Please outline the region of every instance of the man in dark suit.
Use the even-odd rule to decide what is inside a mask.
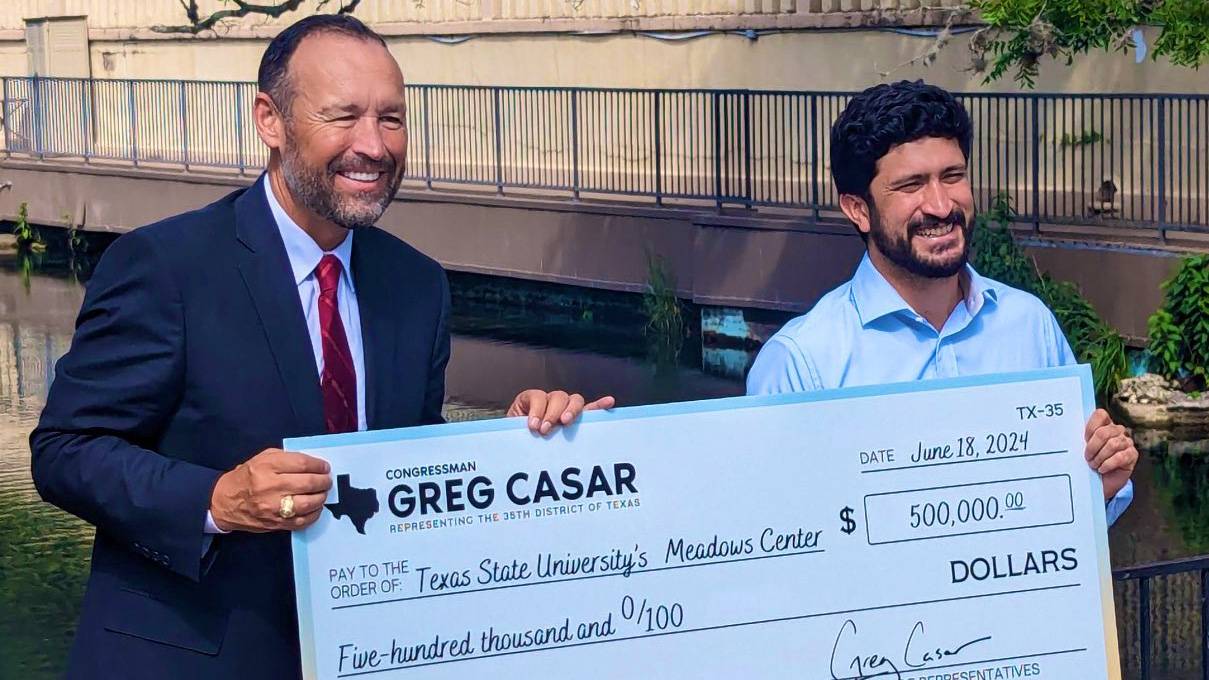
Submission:
[[[403,77],[381,38],[351,17],[319,16],[302,20],[279,35],[264,54],[254,115],[258,133],[272,151],[267,172],[255,185],[199,210],[130,232],[108,248],[89,285],[71,350],[60,362],[40,424],[31,436],[33,479],[43,498],[97,526],[91,570],[67,675],[73,678],[292,678],[300,674],[289,533],[317,520],[331,482],[326,462],[279,448],[285,437],[440,423],[449,346],[449,286],[438,264],[373,225],[391,201],[403,174],[407,140]],[[544,434],[575,419],[584,408],[610,407],[611,397],[586,405],[580,396],[529,390],[520,394],[508,413],[530,415],[529,428]]]

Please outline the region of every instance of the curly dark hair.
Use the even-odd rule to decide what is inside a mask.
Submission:
[[[891,84],[881,84],[867,89],[853,97],[833,125],[831,131],[831,170],[838,193],[868,197],[870,183],[876,174],[876,162],[897,145],[928,137],[956,139],[967,161],[971,151],[972,125],[965,107],[949,92],[918,80],[914,82],[904,80]]]

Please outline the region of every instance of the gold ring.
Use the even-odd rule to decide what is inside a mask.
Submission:
[[[294,497],[291,495],[286,495],[281,498],[278,514],[283,519],[289,519],[295,516],[294,501]]]

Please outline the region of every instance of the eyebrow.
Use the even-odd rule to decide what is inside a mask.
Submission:
[[[320,116],[328,116],[336,114],[347,114],[356,113],[358,109],[355,105],[349,104],[342,104],[338,105],[328,105],[321,108],[318,112]]]
[[[352,104],[333,104],[322,107],[318,112],[319,116],[324,116],[356,114],[360,112],[360,108]],[[406,111],[406,103],[399,103],[387,106],[381,109],[380,114],[400,114]]]
[[[888,183],[888,187],[894,189],[914,183],[920,182],[927,179],[929,173],[916,173],[898,179]],[[968,166],[964,163],[950,165],[942,169],[939,174],[943,176],[956,171],[967,172]]]

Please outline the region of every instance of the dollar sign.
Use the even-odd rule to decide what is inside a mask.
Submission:
[[[846,507],[841,510],[840,515],[842,522],[841,530],[846,534],[850,535],[856,530],[856,523],[852,518],[854,510],[850,507]]]

